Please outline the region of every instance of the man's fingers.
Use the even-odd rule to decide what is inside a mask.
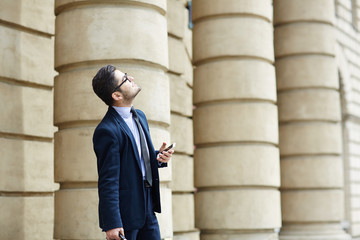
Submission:
[[[163,142],[162,146],[160,147],[159,152],[161,152],[165,149],[166,145],[166,142]]]
[[[120,234],[126,238],[124,233],[124,229],[122,227],[119,232]],[[120,239],[121,239],[121,238],[120,237]]]

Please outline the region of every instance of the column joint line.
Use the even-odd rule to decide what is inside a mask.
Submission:
[[[227,99],[209,100],[203,101],[194,103],[195,107],[196,107],[195,110],[198,108],[204,107],[211,105],[215,105],[227,103],[230,104],[235,103],[239,103],[244,104],[242,103],[253,104],[263,103],[266,104],[275,105],[276,107],[276,102],[273,100],[268,99],[250,98],[235,98],[233,99]]]
[[[275,55],[275,62],[283,59],[297,57],[302,57],[315,56],[319,56],[335,58],[335,55],[331,53],[315,52],[304,52],[296,53],[297,52],[293,53],[284,54],[280,56],[276,56],[276,52]]]
[[[319,20],[293,20],[289,21],[277,23],[274,24],[274,28],[281,27],[289,25],[302,24],[308,23],[313,24],[321,24],[330,26],[335,27],[335,24],[331,22]]]
[[[256,145],[269,146],[278,148],[278,144],[276,143],[267,142],[263,141],[248,141],[242,140],[244,141],[232,141],[220,142],[202,143],[198,143],[194,145],[196,145],[196,149],[207,148],[216,147],[233,146],[244,145],[242,146],[248,145],[252,146]]]
[[[272,23],[271,19],[268,18],[262,15],[249,13],[218,13],[220,14],[215,14],[203,16],[193,20],[193,23],[196,24],[210,20],[218,19],[223,18],[236,18],[234,17],[243,18],[250,18],[259,19],[264,21],[270,24]]]
[[[89,0],[84,0],[80,2],[70,2],[59,6],[55,8],[55,15],[57,16],[64,12],[72,10],[78,8],[80,8],[91,5],[91,6],[104,5],[118,5],[131,6],[135,6],[142,7],[148,9],[153,10],[159,13],[164,16],[166,14],[166,10],[165,10],[160,7],[156,5],[144,2],[135,2],[131,0],[123,0],[120,2],[117,0],[97,0],[93,1]]]
[[[193,60],[193,65],[198,67],[198,66],[207,64],[215,62],[224,61],[232,61],[236,60],[240,61],[249,60],[254,60],[261,61],[271,64],[269,65],[274,65],[274,61],[272,59],[268,59],[260,56],[242,55],[236,55],[232,56],[220,56],[204,58],[204,59],[196,61]]]
[[[13,29],[30,34],[39,36],[51,39],[51,38],[55,36],[54,33],[48,33],[35,29],[31,28],[15,23],[0,19],[0,25]]]

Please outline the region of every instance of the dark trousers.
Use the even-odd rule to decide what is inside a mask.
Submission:
[[[152,199],[151,194],[151,188],[145,188],[146,194],[145,200],[146,210],[146,218],[144,226],[140,229],[132,230],[128,231],[127,232],[125,228],[125,236],[127,240],[161,240],[160,233],[158,222],[155,214],[152,209],[153,209]]]

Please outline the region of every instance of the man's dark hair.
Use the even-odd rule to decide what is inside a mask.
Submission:
[[[92,83],[93,89],[97,96],[104,101],[107,105],[111,106],[113,104],[113,100],[112,95],[113,91],[116,86],[117,82],[114,76],[114,73],[116,69],[113,65],[108,65],[101,68],[94,77],[92,81]]]

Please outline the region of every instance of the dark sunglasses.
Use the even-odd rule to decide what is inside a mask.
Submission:
[[[115,88],[113,91],[114,92],[118,91],[121,86],[127,81],[131,82],[127,75],[127,73],[125,73],[122,79],[122,82],[116,87]]]

